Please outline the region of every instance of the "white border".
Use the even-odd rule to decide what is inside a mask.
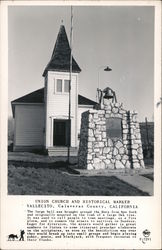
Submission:
[[[1,4],[1,67],[0,104],[0,154],[1,176],[1,220],[2,218],[1,227],[1,249],[60,249],[64,248],[69,249],[99,249],[103,248],[110,249],[110,248],[117,249],[123,248],[128,249],[133,246],[133,248],[140,249],[160,249],[161,239],[161,104],[158,108],[156,105],[160,98],[161,94],[161,1],[85,1],[3,1]],[[50,5],[62,5],[67,6],[72,4],[78,6],[98,6],[102,5],[111,6],[128,6],[132,5],[137,6],[155,6],[155,62],[154,70],[155,74],[154,81],[154,106],[155,128],[155,171],[154,176],[155,180],[154,191],[154,196],[150,197],[120,197],[120,199],[130,199],[140,205],[140,213],[139,218],[141,221],[141,225],[138,230],[143,230],[142,222],[145,222],[146,226],[150,224],[153,219],[152,232],[153,242],[151,242],[149,246],[139,244],[139,242],[119,240],[116,240],[108,245],[107,241],[102,240],[102,244],[99,242],[90,240],[78,243],[78,242],[69,241],[65,246],[65,241],[52,243],[41,243],[41,245],[36,243],[32,244],[25,242],[26,245],[20,244],[9,245],[4,239],[9,225],[7,223],[7,211],[9,204],[12,208],[17,207],[20,211],[20,217],[22,210],[23,204],[32,199],[32,196],[27,196],[23,197],[19,196],[7,196],[7,140],[7,120],[8,114],[7,110],[8,102],[8,72],[7,68],[8,62],[8,55],[7,46],[8,48],[7,9],[8,6],[29,5],[37,5],[41,6]],[[45,196],[41,197],[38,198],[45,198]],[[68,198],[72,200],[72,197]]]

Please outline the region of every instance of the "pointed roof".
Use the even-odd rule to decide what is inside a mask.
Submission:
[[[43,73],[43,76],[45,76],[47,72],[47,71],[51,70],[52,71],[58,71],[69,72],[70,70],[70,51],[71,51],[65,28],[64,25],[61,25],[60,28],[55,45],[52,55],[52,56]],[[72,72],[80,72],[81,70],[74,58],[72,58]]]

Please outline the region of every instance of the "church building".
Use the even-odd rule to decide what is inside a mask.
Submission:
[[[67,155],[67,149],[69,144],[71,155],[76,155],[78,149],[80,132],[81,114],[86,111],[93,108],[96,102],[78,94],[79,74],[81,70],[74,58],[72,58],[72,67],[71,90],[71,110],[70,123],[69,120],[69,102],[70,60],[70,53],[71,51],[64,25],[61,25],[51,58],[43,73],[44,81],[44,87],[17,99],[11,102],[13,115],[15,120],[14,137],[14,151],[31,151],[35,149],[46,149],[49,155],[58,156]],[[69,125],[70,127],[70,139],[69,136]]]

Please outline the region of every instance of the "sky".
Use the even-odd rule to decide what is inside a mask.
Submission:
[[[96,100],[96,90],[98,86],[102,89],[109,87],[116,91],[117,101],[123,103],[125,109],[130,110],[137,110],[139,121],[144,121],[146,116],[149,122],[153,120],[154,72],[154,7],[150,6],[73,6],[74,17],[73,22],[73,56],[82,70],[79,76],[79,94],[83,95],[93,100]],[[69,39],[70,35],[70,6],[10,6],[8,10],[8,87],[9,91],[8,96],[8,109],[9,115],[12,115],[11,108],[11,101],[24,95],[43,87],[44,85],[44,79],[42,76],[44,70],[51,57],[52,53],[62,20]],[[113,71],[105,72],[103,66],[109,66]]]

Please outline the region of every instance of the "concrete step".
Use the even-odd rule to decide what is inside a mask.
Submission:
[[[48,155],[51,156],[67,156],[68,152],[68,147],[49,147],[48,150]],[[70,147],[70,156],[77,156],[78,154],[78,149],[75,147]]]

